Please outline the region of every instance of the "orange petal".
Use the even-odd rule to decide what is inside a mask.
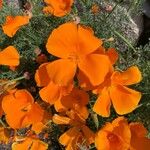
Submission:
[[[45,63],[41,65],[40,66],[36,71],[35,76],[35,80],[37,84],[37,86],[42,87],[43,86],[47,86],[50,81],[50,78],[47,71],[46,66],[50,63]]]
[[[86,55],[93,52],[94,51],[102,44],[102,41],[97,38],[93,35],[93,32],[84,26],[78,25],[72,22],[68,22],[70,23],[66,23],[60,26],[52,32],[52,33],[49,38],[46,46],[49,53],[61,58],[70,58],[70,56],[75,55],[76,55],[79,57],[83,55]],[[72,32],[67,32],[70,31]]]
[[[78,43],[77,47],[78,45],[77,54],[80,56],[84,56],[93,52],[97,49],[102,45],[102,41],[96,37],[94,35],[92,30],[87,27],[79,25],[78,26]]]
[[[66,86],[70,84],[71,82],[72,84],[72,81],[75,75],[76,71],[76,64],[73,62],[67,59],[61,59],[54,61],[51,63],[47,65],[47,70],[49,75],[51,79],[54,83],[59,85],[60,86]]]
[[[72,127],[74,128],[71,128],[64,133],[59,137],[59,141],[62,145],[67,146],[72,140],[73,139],[79,134],[80,134],[80,133],[76,127]]]
[[[59,111],[64,111],[68,109],[75,109],[76,106],[82,106],[80,107],[87,105],[89,100],[89,96],[88,95],[85,91],[77,89],[78,88],[74,88],[71,93],[67,95],[62,97],[60,100],[56,101],[55,106],[56,110]]]
[[[109,117],[110,115],[110,109],[111,103],[110,96],[108,92],[109,92],[107,88],[104,88],[101,93],[98,97],[98,98],[95,103],[93,109],[93,111],[100,115],[104,117]]]
[[[113,120],[112,124],[113,126],[113,133],[114,133],[124,141],[124,145],[126,148],[127,149],[128,148],[130,144],[131,134],[129,126],[127,120],[123,117],[118,117],[117,119]]]
[[[150,146],[150,138],[149,140],[146,136],[148,132],[144,126],[140,123],[132,123],[130,124],[131,136],[132,134],[131,141],[131,147],[135,150],[149,150]]]
[[[28,112],[30,108],[27,107],[30,106],[34,101],[33,97],[31,95],[28,91],[24,90],[18,90],[14,93],[12,93],[7,95],[3,97],[2,106],[3,109],[6,115],[6,120],[10,127],[15,128],[15,129],[18,128],[24,127],[23,121]]]
[[[112,86],[110,89],[110,96],[114,107],[117,113],[121,115],[126,114],[131,112],[135,109],[136,109],[137,106],[141,98],[141,93],[139,92],[128,88],[120,85],[116,86]]]
[[[95,135],[93,131],[86,126],[84,124],[81,128],[83,133],[85,137],[87,142],[90,144],[94,143],[95,139]]]
[[[115,64],[118,59],[119,55],[118,57],[118,54],[114,48],[109,48],[106,52],[106,54],[109,58],[111,62],[112,65]]]
[[[101,46],[95,51],[93,52],[96,54],[105,54],[105,48],[102,46]]]
[[[102,129],[98,131],[95,137],[95,145],[97,149],[98,150],[111,150],[111,147],[109,141],[107,137],[108,136],[108,132],[106,132],[106,131]],[[105,127],[105,129],[107,125],[108,127],[108,124],[106,124]]]
[[[78,65],[79,65],[79,69],[88,77],[90,82],[94,85],[98,85],[103,82],[105,77],[109,70],[110,66],[110,62],[107,56],[103,55],[93,54],[91,54],[81,60]]]
[[[42,98],[42,100],[46,101],[46,102],[51,104],[51,105],[55,103],[55,101],[56,101],[60,98],[61,94],[60,91],[61,93],[60,89],[61,91],[61,87],[55,84],[51,81],[48,85],[48,86],[45,87],[41,89],[39,93],[41,98]]]
[[[70,124],[71,120],[70,118],[61,116],[56,114],[55,114],[52,119],[55,124],[67,124],[65,125]]]
[[[37,134],[41,133],[44,128],[46,128],[46,127],[42,122],[38,122],[32,125],[32,129],[30,130],[32,130]]]
[[[49,53],[55,56],[62,58],[67,58],[69,57],[71,53],[76,52],[76,47],[78,38],[77,35],[77,25],[71,22],[72,23],[68,22],[70,23],[66,23],[60,26],[56,29],[53,30],[49,38],[48,39],[46,46],[47,49]],[[72,32],[67,32],[70,30]]]
[[[44,115],[44,111],[40,106],[39,104],[36,103],[32,104],[32,105],[30,110],[26,116],[31,123],[34,124],[38,122],[42,121]]]
[[[94,87],[90,82],[87,76],[85,76],[85,75],[80,69],[77,76],[80,87],[87,91],[94,89]]]
[[[133,66],[129,68],[125,71],[123,72],[121,72],[115,71],[112,76],[111,78],[112,82],[112,83],[117,84],[126,85],[130,85],[138,83],[142,80],[142,76],[140,71],[139,70],[137,66]]]
[[[10,46],[6,48],[2,51],[0,51],[0,65],[17,66],[19,65],[19,56],[20,58],[18,51],[12,46]]]
[[[146,136],[148,133],[147,129],[146,129],[142,123],[134,122],[136,123],[130,123],[130,129],[132,133],[132,136],[135,136],[140,138],[141,137],[146,137]]]
[[[12,16],[8,16],[6,17],[6,21],[2,26],[2,28],[5,34],[10,37],[13,37],[19,29],[20,27],[29,23],[29,16],[14,16],[16,17]]]
[[[44,12],[53,14],[54,16],[61,17],[65,15],[71,11],[71,7],[73,3],[73,0],[62,0],[64,1],[60,0],[45,0],[43,1],[49,5],[43,9]]]

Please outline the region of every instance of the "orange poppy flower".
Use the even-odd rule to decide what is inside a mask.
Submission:
[[[29,23],[29,21],[30,17],[28,16],[7,16],[6,19],[6,21],[2,26],[3,31],[7,36],[12,37],[13,37],[20,28],[21,27]]]
[[[73,87],[73,83],[71,83],[67,86],[63,86],[56,84],[55,85],[53,81],[51,81],[51,80],[48,73],[46,68],[49,63],[45,63],[41,65],[40,66],[36,72],[35,77],[35,81],[36,79],[37,86],[41,87],[45,87],[41,89],[39,93],[41,98],[46,102],[52,105],[59,99],[63,96],[64,96],[71,92],[71,91]]]
[[[130,150],[149,150],[150,148],[150,139],[149,139],[146,137],[148,133],[148,132],[141,123],[130,123],[131,137],[131,146]]]
[[[105,77],[109,70],[110,64],[110,62],[107,56],[93,53],[102,43],[102,41],[95,37],[92,30],[86,27],[79,25],[76,24],[72,22],[70,22],[62,25],[53,31],[48,39],[46,46],[49,53],[57,57],[62,58],[57,60],[56,60],[47,65],[47,71],[51,79],[55,84],[64,85],[64,86],[69,84],[73,79],[76,73],[77,69],[77,68],[84,73],[93,85],[97,85],[103,82]],[[70,32],[67,31],[72,31]]]
[[[125,118],[121,117],[119,117],[116,119],[111,123],[107,123],[102,129],[97,132],[95,139],[95,145],[97,149],[98,150],[129,150],[130,144],[131,134],[130,129],[128,123]]]
[[[43,10],[45,13],[49,13],[55,15],[53,16],[61,17],[67,14],[71,11],[71,7],[73,3],[73,0],[45,0],[43,1],[47,4],[46,8],[45,6]]]
[[[14,128],[15,129],[22,128],[31,124],[34,124],[41,121],[43,118],[44,111],[41,108],[37,103],[34,103],[34,99],[33,98],[29,92],[25,90],[17,90],[10,93],[3,97],[2,103],[2,107],[6,115],[6,120],[10,127]]]
[[[14,142],[12,145],[12,150],[29,150],[27,149],[34,150],[47,150],[48,148],[48,144],[44,143],[46,142],[41,141],[35,137],[34,137],[30,136],[32,137],[27,137],[23,140],[20,142]]]
[[[57,124],[73,125],[72,126],[74,127],[72,127],[64,133],[59,137],[59,141],[62,145],[66,146],[66,150],[80,150],[80,147],[87,147],[91,144],[94,143],[94,139],[95,135],[85,124],[85,119],[87,119],[88,115],[87,114],[85,118],[82,117],[82,119],[80,115],[77,111],[71,110],[66,113],[67,115],[68,116],[64,116],[56,115],[56,113],[53,117],[53,122]]]
[[[137,106],[141,98],[141,93],[137,91],[131,89],[125,86],[130,85],[137,83],[141,81],[141,74],[138,68],[139,67],[133,66],[124,71],[124,72],[115,71],[107,76],[104,82],[98,87],[97,92],[100,94],[94,105],[93,110],[98,114],[102,116],[107,117],[110,115],[110,111],[111,101],[113,105],[113,106],[118,114],[122,115],[125,114],[132,112]]]
[[[4,49],[5,50],[0,51],[0,65],[16,66],[20,65],[19,64],[19,57],[20,57],[18,52],[17,51],[13,46],[10,46]]]

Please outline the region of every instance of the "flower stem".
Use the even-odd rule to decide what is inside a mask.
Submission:
[[[113,29],[114,34],[115,34],[123,40],[135,53],[136,51],[136,50],[129,41],[118,32],[114,30]]]
[[[9,84],[13,82],[19,81],[20,80],[25,79],[25,76],[23,76],[16,78],[2,83],[0,83],[0,86],[7,84]]]
[[[1,118],[0,119],[0,123],[5,129],[7,127],[5,123],[3,122]]]

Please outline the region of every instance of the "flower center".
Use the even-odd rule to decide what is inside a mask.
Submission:
[[[70,55],[69,53],[68,59],[69,59],[74,62],[77,63],[79,62],[79,56],[75,53],[71,53]]]

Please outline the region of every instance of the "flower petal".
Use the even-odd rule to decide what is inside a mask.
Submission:
[[[65,15],[70,12],[72,4],[73,4],[73,0],[62,0],[64,1],[60,0],[45,0],[43,1],[49,5],[43,9],[44,13],[46,11],[48,13],[50,13],[54,15],[54,16],[61,17]]]
[[[0,51],[0,65],[16,66],[20,65],[19,64],[19,56],[20,58],[18,51],[14,48],[16,47],[10,46],[6,48],[2,51]]]
[[[70,118],[61,116],[56,114],[55,114],[52,119],[55,124],[66,124],[66,125],[70,124],[71,120]]]
[[[131,112],[135,109],[136,109],[137,106],[141,98],[141,93],[139,92],[128,88],[120,85],[116,86],[112,86],[110,89],[110,96],[114,107],[117,113],[121,115],[126,114]]]
[[[114,48],[109,48],[106,52],[106,54],[109,58],[111,62],[112,65],[115,64],[118,59],[118,54]]]
[[[89,28],[79,25],[76,24],[72,22],[68,22],[70,23],[66,23],[58,27],[58,28],[54,30],[48,39],[47,45],[46,46],[49,53],[61,58],[69,58],[70,56],[75,54],[80,57],[81,56],[86,55],[93,52],[94,51],[102,44],[102,41],[95,37]],[[70,31],[72,32],[67,32]]]
[[[29,23],[29,16],[14,16],[16,17],[11,16],[7,16],[6,18],[6,22],[2,25],[2,28],[4,32],[7,36],[12,37],[16,34],[17,31],[20,27]]]
[[[103,82],[106,75],[109,71],[110,66],[110,62],[107,56],[103,55],[93,54],[91,54],[81,60],[78,65],[79,65],[79,69],[89,78],[90,82],[94,85],[98,85]]]
[[[61,87],[55,84],[51,81],[46,87],[42,88],[39,92],[40,96],[42,99],[43,100],[48,103],[52,105],[59,99],[61,95],[60,91]]]
[[[72,142],[72,138],[73,139],[80,133],[76,127],[72,127],[74,128],[71,128],[64,133],[59,137],[59,141],[62,145],[67,146],[68,145],[71,140]]]
[[[84,56],[89,54],[93,52],[97,49],[102,45],[102,41],[96,37],[94,35],[92,30],[85,26],[78,25],[78,47],[77,54],[80,56]]]
[[[53,30],[49,38],[48,39],[46,46],[48,52],[53,55],[57,57],[64,58],[68,58],[71,53],[76,52],[76,47],[78,38],[77,37],[77,25],[73,23],[66,23],[62,25],[61,25],[56,29]],[[67,32],[70,31],[72,32]]]
[[[131,147],[135,150],[149,150],[150,146],[150,138],[149,140],[146,136],[148,132],[147,131],[145,127],[140,123],[132,123],[130,124],[131,136],[132,134],[131,139]]]
[[[66,86],[70,84],[71,82],[72,84],[72,81],[75,75],[76,71],[76,64],[73,62],[67,59],[61,59],[54,61],[51,63],[47,65],[47,70],[49,75],[51,79],[54,83],[59,85],[60,86]]]
[[[140,71],[139,70],[137,66],[133,66],[129,68],[125,71],[123,72],[121,72],[115,71],[112,76],[111,78],[112,82],[112,83],[116,84],[115,83],[123,85],[130,85],[138,83],[142,80],[142,76]]]
[[[111,103],[110,96],[108,92],[109,92],[107,88],[104,88],[101,93],[98,97],[98,98],[95,103],[93,109],[93,111],[100,115],[104,117],[109,117],[110,115],[110,109]]]
[[[95,139],[95,135],[93,131],[89,128],[86,126],[84,125],[81,127],[82,131],[83,132],[87,142],[90,144],[94,143]]]
[[[50,63],[45,63],[41,65],[40,66],[36,71],[35,76],[35,80],[37,84],[37,86],[42,87],[43,86],[47,86],[50,81],[50,78],[47,71],[46,66]]]
[[[112,124],[113,126],[113,133],[114,133],[119,137],[121,138],[124,143],[124,148],[125,146],[127,150],[128,149],[130,145],[131,134],[129,126],[127,120],[123,117],[118,117],[117,119],[113,120]]]

